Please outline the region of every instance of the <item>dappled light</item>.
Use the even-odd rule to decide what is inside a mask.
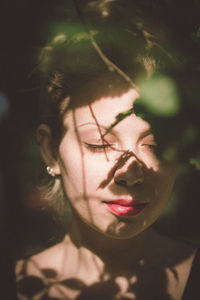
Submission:
[[[63,250],[61,268],[53,267],[42,258],[37,261],[37,255],[19,263],[17,274],[18,291],[19,297],[37,297],[37,299],[65,299],[66,295],[71,299],[81,299],[109,297],[109,299],[144,299],[147,289],[153,297],[160,297],[167,300],[173,299],[168,291],[168,280],[174,280],[179,283],[179,275],[174,267],[182,258],[175,256],[154,268],[157,258],[161,254],[159,248],[158,253],[154,251],[157,238],[163,243],[162,238],[153,233],[146,234],[145,229],[153,223],[162,211],[171,188],[171,180],[175,176],[173,167],[167,167],[159,161],[151,147],[146,146],[146,142],[141,143],[148,135],[152,134],[146,122],[135,115],[133,111],[129,115],[129,119],[122,120],[104,134],[102,130],[102,116],[109,111],[109,122],[116,117],[114,112],[108,110],[110,103],[115,101],[121,111],[120,102],[126,107],[132,105],[131,97],[125,98],[123,94],[112,98],[103,98],[91,104],[73,109],[68,111],[65,118],[65,124],[68,129],[63,136],[59,147],[60,160],[63,171],[61,180],[72,209],[72,217],[67,239],[62,241]],[[74,255],[66,259],[73,260],[74,278],[65,267],[69,262],[65,261],[65,253],[70,245],[66,242],[69,237],[80,250],[78,261]],[[92,251],[90,258],[97,276],[95,281],[90,282],[78,275],[88,260],[86,251]],[[84,146],[84,131],[80,130],[79,124],[87,121],[86,126],[95,129],[95,137],[90,138],[88,144],[91,148]],[[118,197],[121,202],[127,201],[135,202],[134,197],[140,198],[135,207],[129,205],[130,215],[122,202],[122,208],[109,211],[111,205],[119,205],[114,201]],[[90,175],[92,167],[90,161],[96,157],[101,157],[101,165],[107,168],[105,173],[99,166],[96,170],[97,162],[93,165],[95,177]],[[131,129],[132,124],[135,124],[137,142],[132,143],[133,134],[132,130],[128,131],[129,139],[123,139],[124,128]],[[148,254],[140,247],[142,243],[150,244]],[[119,269],[115,265],[114,261],[122,256],[123,259]],[[128,147],[137,149],[137,155],[131,150],[126,150],[126,142],[131,141]],[[132,219],[134,215],[138,214],[144,209],[143,217]],[[136,256],[134,261],[126,260],[132,252]],[[109,134],[113,134],[113,144],[110,148]],[[119,136],[114,138],[113,130],[117,130]],[[190,250],[183,254],[184,259],[189,256]],[[80,168],[70,163],[73,158]],[[130,272],[127,267],[130,263],[134,271]],[[155,278],[159,278],[160,284],[158,289]],[[120,136],[123,148],[117,142]],[[101,174],[102,181],[94,179]],[[71,160],[65,159],[68,152]],[[74,170],[78,171],[78,175],[73,175]],[[108,257],[111,250],[112,259]],[[70,144],[71,141],[71,152],[68,148]],[[90,139],[96,146],[90,144]],[[164,271],[169,268],[169,274]],[[133,252],[132,247],[138,248]],[[141,146],[134,147],[135,143]],[[140,237],[135,239],[136,234]],[[91,126],[90,120],[94,122]],[[73,157],[69,154],[73,152]]]
[[[5,289],[9,299],[30,300],[93,300],[144,300],[148,299],[173,300],[196,300],[199,296],[198,284],[200,275],[199,253],[200,237],[199,215],[200,145],[200,103],[199,99],[200,57],[200,22],[199,18],[200,4],[195,0],[188,4],[180,1],[95,0],[43,1],[30,3],[23,0],[9,8],[3,3],[2,10],[0,113],[0,119],[2,139],[0,180],[2,249],[0,253],[2,274],[2,297]]]

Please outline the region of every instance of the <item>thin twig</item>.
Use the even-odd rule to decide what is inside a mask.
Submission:
[[[108,67],[109,71],[113,72],[115,71],[125,79],[138,93],[139,91],[139,89],[138,88],[130,77],[122,70],[107,57],[103,52],[95,40],[93,34],[89,31],[87,30],[85,21],[82,13],[78,4],[77,0],[73,0],[74,2],[75,9],[77,13],[77,14],[81,21],[84,27],[90,38],[91,43],[98,54],[103,61],[106,65]]]
[[[125,118],[130,115],[134,113],[133,108],[132,108],[127,111],[121,113],[116,116],[116,120],[110,125],[102,136],[102,138],[104,138],[106,134],[107,135],[110,131],[113,127],[114,127]]]
[[[113,72],[115,71],[125,79],[131,86],[133,88],[138,92],[139,92],[139,90],[137,86],[134,83],[130,77],[115,64],[107,57],[104,54],[96,42],[93,35],[92,36],[91,32],[88,32],[91,42],[93,46],[103,61],[107,66],[109,70],[109,71]]]

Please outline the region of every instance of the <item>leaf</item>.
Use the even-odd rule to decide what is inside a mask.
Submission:
[[[180,109],[180,102],[178,90],[174,80],[171,78],[162,74],[155,74],[150,79],[142,81],[140,85],[141,92],[141,96],[140,101],[149,112],[155,115],[160,116],[171,117],[177,115]]]
[[[199,157],[193,158],[190,159],[190,164],[194,165],[197,170],[200,170],[200,155]]]
[[[128,110],[118,114],[115,118],[115,122],[111,124],[107,130],[105,132],[102,137],[105,137],[110,131],[114,127],[120,122],[125,119],[125,118],[131,114],[133,114],[134,110],[133,112],[133,108],[132,108]]]
[[[22,279],[17,283],[18,287],[18,289],[19,293],[25,296],[30,297],[34,296],[35,295],[45,289],[45,285],[41,278],[37,277],[32,275],[33,276],[29,276]]]

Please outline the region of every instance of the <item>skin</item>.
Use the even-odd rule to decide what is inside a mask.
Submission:
[[[68,233],[61,243],[26,260],[22,260],[17,263],[16,272],[18,281],[30,276],[36,276],[44,280],[44,274],[41,269],[51,269],[57,273],[56,282],[49,290],[49,295],[61,299],[76,299],[82,292],[88,300],[93,289],[93,299],[103,299],[98,287],[102,289],[109,288],[103,292],[106,299],[123,299],[181,299],[195,253],[193,248],[185,244],[172,240],[157,233],[152,229],[151,225],[161,214],[170,195],[177,172],[177,163],[173,162],[169,163],[160,162],[155,154],[155,141],[149,124],[134,114],[127,117],[109,132],[105,137],[105,145],[100,137],[114,120],[116,115],[131,108],[134,102],[139,96],[134,89],[129,89],[121,94],[113,96],[101,97],[95,101],[68,111],[63,120],[64,133],[58,149],[58,154],[56,159],[51,147],[52,141],[50,129],[44,124],[40,125],[37,132],[42,154],[46,164],[52,167],[56,175],[61,175],[65,192],[72,209],[72,217]],[[138,214],[134,216],[123,217],[117,216],[110,210],[105,202],[115,200],[120,198],[136,200],[146,204],[145,208]],[[59,283],[67,279],[80,280],[88,290],[76,288],[72,289]],[[38,300],[44,291],[34,298]],[[19,299],[28,299],[19,294]],[[24,274],[24,263],[26,263],[26,274]],[[121,160],[124,154],[127,159]]]
[[[61,174],[68,199],[73,209],[83,221],[96,230],[110,237],[124,239],[133,237],[150,226],[158,217],[161,213],[169,197],[176,175],[177,166],[173,163],[167,164],[159,162],[154,152],[155,144],[154,138],[149,124],[134,114],[131,115],[121,122],[108,133],[105,138],[108,143],[104,151],[103,146],[98,127],[87,104],[74,110],[69,111],[64,121],[64,127],[66,130],[59,147],[59,152],[58,159],[54,166],[56,173]],[[131,108],[138,95],[135,90],[131,89],[119,96],[111,97],[103,97],[96,101],[91,106],[102,132],[103,133],[115,119],[116,115]],[[119,198],[128,199],[134,199],[147,204],[144,210],[139,214],[133,217],[119,218],[110,211],[105,203]],[[131,153],[127,161],[115,170],[106,183],[105,181],[109,173],[127,150]]]

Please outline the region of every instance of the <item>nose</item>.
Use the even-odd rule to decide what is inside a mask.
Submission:
[[[119,164],[119,166],[116,170],[114,176],[114,180],[115,184],[124,186],[129,187],[138,185],[143,183],[144,179],[144,172],[142,163],[139,161],[135,155],[131,155],[125,162],[126,163]]]

